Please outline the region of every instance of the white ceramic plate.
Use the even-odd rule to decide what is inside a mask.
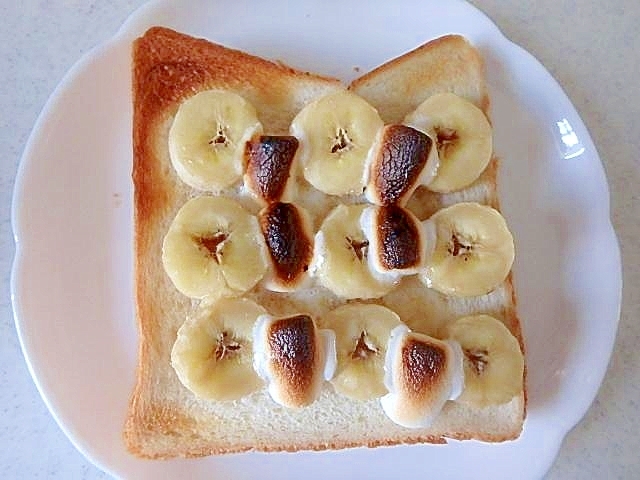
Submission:
[[[97,466],[117,476],[132,478],[325,478],[384,478],[397,477],[466,478],[539,478],[549,468],[567,431],[583,416],[599,388],[611,352],[619,316],[621,273],[618,244],[609,219],[609,193],[599,156],[579,116],[557,83],[534,58],[507,40],[485,16],[464,2],[415,0],[383,9],[371,8],[365,0],[344,1],[339,4],[274,1],[265,2],[192,0],[184,2],[155,1],[136,11],[113,40],[89,54],[72,69],[47,104],[34,129],[20,165],[13,203],[13,219],[17,245],[12,284],[16,323],[31,373],[48,407],[71,441]],[[445,446],[416,446],[291,454],[244,454],[193,460],[141,461],[126,453],[120,436],[135,370],[137,337],[132,306],[132,208],[129,70],[130,40],[157,23],[309,70],[349,80],[361,73],[438,35],[453,32],[465,34],[479,47],[486,59],[495,129],[495,147],[502,159],[500,190],[503,207],[517,241],[515,278],[527,346],[529,407],[524,433],[518,441],[495,445],[457,441]]]

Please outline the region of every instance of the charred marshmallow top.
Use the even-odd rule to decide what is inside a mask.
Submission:
[[[272,267],[271,271],[267,275],[265,287],[274,291],[291,291],[300,287],[308,278],[307,274],[313,255],[313,236],[309,216],[305,210],[290,203],[277,202],[269,205],[262,210],[258,216],[260,227],[264,237]]]
[[[405,204],[419,185],[427,185],[435,176],[438,165],[437,149],[432,139],[424,133],[411,127],[403,125],[387,125],[381,129],[372,149],[372,157],[366,191],[366,198],[372,203],[379,205]]]
[[[391,331],[385,362],[385,383],[389,393],[380,399],[384,411],[393,422],[409,428],[428,427],[440,412],[447,400],[458,398],[463,389],[464,380],[463,365],[463,356],[460,345],[456,342],[439,340],[423,334],[412,332],[404,324]]]
[[[372,207],[365,209],[361,217],[361,226],[369,242],[369,251],[368,260],[372,269],[381,274],[407,275],[417,273],[423,266],[426,254],[426,238],[423,225],[415,215],[405,208],[395,205]]]
[[[258,136],[247,142],[245,151],[247,167],[244,179],[247,188],[260,202],[269,203],[282,200],[290,200],[293,195],[291,190],[295,182],[292,173],[292,165],[299,143],[295,136]]]
[[[254,370],[268,383],[268,391],[274,401],[284,406],[292,408],[301,408],[314,402],[319,395],[323,381],[332,378],[336,363],[335,338],[331,330],[319,330],[310,316],[303,314],[282,318],[275,318],[269,315],[261,315],[254,326],[253,337]]]

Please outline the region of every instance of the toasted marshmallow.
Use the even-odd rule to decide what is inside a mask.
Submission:
[[[364,210],[360,220],[361,226],[369,242],[368,261],[371,269],[383,275],[400,276],[414,274],[422,270],[427,254],[427,239],[423,225],[415,215],[407,209],[394,205],[389,206],[369,207]]]
[[[313,236],[311,219],[306,210],[289,203],[276,202],[270,204],[260,211],[258,219],[265,241],[271,266],[264,279],[264,284],[267,289],[278,292],[287,292],[296,290],[304,286],[309,280],[308,272],[313,256]]]
[[[261,203],[266,204],[277,201],[289,201],[295,197],[295,180],[293,170],[293,162],[299,143],[295,136],[256,136],[246,144],[245,154],[247,167],[244,179],[246,187]]]
[[[444,406],[447,400],[453,400],[460,395],[464,387],[463,354],[460,345],[456,342],[439,340],[423,334],[412,332],[404,324],[392,330],[385,359],[385,385],[390,392],[379,399],[386,415],[396,424],[409,428],[421,428],[430,426]]]
[[[405,204],[419,185],[428,185],[432,181],[436,174],[438,166],[438,155],[436,145],[428,135],[414,128],[403,125],[386,125],[378,133],[370,154],[369,174],[365,191],[365,196],[369,202],[379,205]]]
[[[274,401],[288,408],[301,408],[314,402],[320,393],[323,382],[333,377],[337,363],[335,341],[335,334],[330,330],[319,330],[310,316],[303,314],[299,314],[284,318],[275,318],[269,315],[262,315],[257,319],[253,332],[253,362],[255,371],[268,385],[268,392]]]

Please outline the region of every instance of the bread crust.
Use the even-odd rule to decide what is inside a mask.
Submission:
[[[484,62],[478,51],[467,39],[460,35],[452,34],[437,38],[385,63],[356,79],[349,85],[349,89],[361,96],[377,108],[385,123],[401,123],[405,115],[413,110],[428,97],[437,93],[452,92],[467,99],[487,113],[490,102],[484,74]]]
[[[177,292],[164,272],[161,261],[162,238],[175,214],[188,198],[201,194],[180,182],[170,164],[166,143],[169,125],[181,101],[200,90],[216,88],[234,91],[248,99],[256,108],[267,134],[287,134],[292,117],[309,101],[345,87],[339,80],[309,73],[161,27],[153,27],[132,44],[134,230],[134,264],[136,317],[139,335],[138,369],[123,433],[128,450],[138,456],[148,458],[192,457],[255,450],[268,452],[336,449],[422,443],[446,443],[446,439],[476,439],[495,443],[519,437],[526,409],[526,392],[506,405],[480,411],[450,402],[431,429],[406,430],[385,419],[376,402],[363,404],[338,396],[327,383],[317,403],[293,414],[276,407],[262,391],[245,400],[214,407],[198,400],[180,384],[170,364],[170,351],[178,328],[195,304]],[[356,80],[348,87],[378,108],[385,122],[398,121],[397,96],[382,87],[393,81],[412,88],[408,101],[402,101],[403,115],[421,96],[445,89],[467,97],[487,112],[490,104],[479,54],[460,36],[449,36],[431,42],[389,62]],[[419,190],[408,204],[423,219],[445,204],[468,199],[499,207],[496,191],[499,159],[494,158],[479,180],[463,191],[443,195]],[[524,347],[511,274],[497,292],[463,308],[487,310],[502,319]],[[265,425],[263,429],[238,432],[238,424],[229,410],[238,409],[244,414],[253,410]],[[445,65],[416,81],[416,64],[422,69],[436,64],[437,58],[446,58]],[[365,417],[361,430],[344,432],[352,418]],[[312,419],[317,418],[336,422],[319,428]],[[289,428],[281,437],[272,432],[283,425]],[[285,302],[269,304],[272,309],[287,309]],[[333,418],[320,408],[341,410]]]

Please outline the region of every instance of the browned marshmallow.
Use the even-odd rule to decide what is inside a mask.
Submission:
[[[411,127],[403,125],[386,125],[380,132],[372,149],[373,155],[369,170],[369,176],[365,192],[366,197],[370,202],[379,205],[405,204],[419,185],[426,185],[434,178],[438,163],[437,151],[431,138],[424,133]]]
[[[400,425],[411,428],[426,427],[435,419],[448,399],[456,398],[461,393],[463,380],[462,353],[457,343],[442,341],[423,334],[410,332],[405,325],[393,329],[389,343],[385,365],[386,372],[385,383],[390,393],[381,398],[382,407],[391,420]]]
[[[247,168],[244,179],[246,187],[261,201],[268,204],[275,201],[286,200],[291,196],[288,191],[292,188],[295,180],[292,173],[292,166],[295,154],[298,147],[298,140],[292,136],[258,136],[247,142],[245,153],[246,154]]]
[[[319,394],[327,372],[326,364],[329,356],[335,357],[335,346],[333,355],[328,355],[329,343],[326,332],[317,329],[311,317],[305,314],[298,314],[293,316],[278,319],[265,315],[258,319],[254,328],[254,367],[258,374],[268,382],[268,389],[271,396],[277,403],[293,408],[300,408],[313,403]]]
[[[368,259],[372,268],[381,274],[390,273],[405,275],[416,273],[422,268],[426,255],[426,238],[422,224],[414,214],[405,208],[395,205],[390,206],[370,207],[365,210],[361,218],[361,226],[369,240],[369,254]]]
[[[281,292],[292,291],[303,285],[308,278],[308,270],[313,254],[313,236],[310,217],[304,209],[289,203],[276,202],[268,205],[258,215],[260,225],[267,247],[272,267],[265,277],[265,285],[268,289]]]

